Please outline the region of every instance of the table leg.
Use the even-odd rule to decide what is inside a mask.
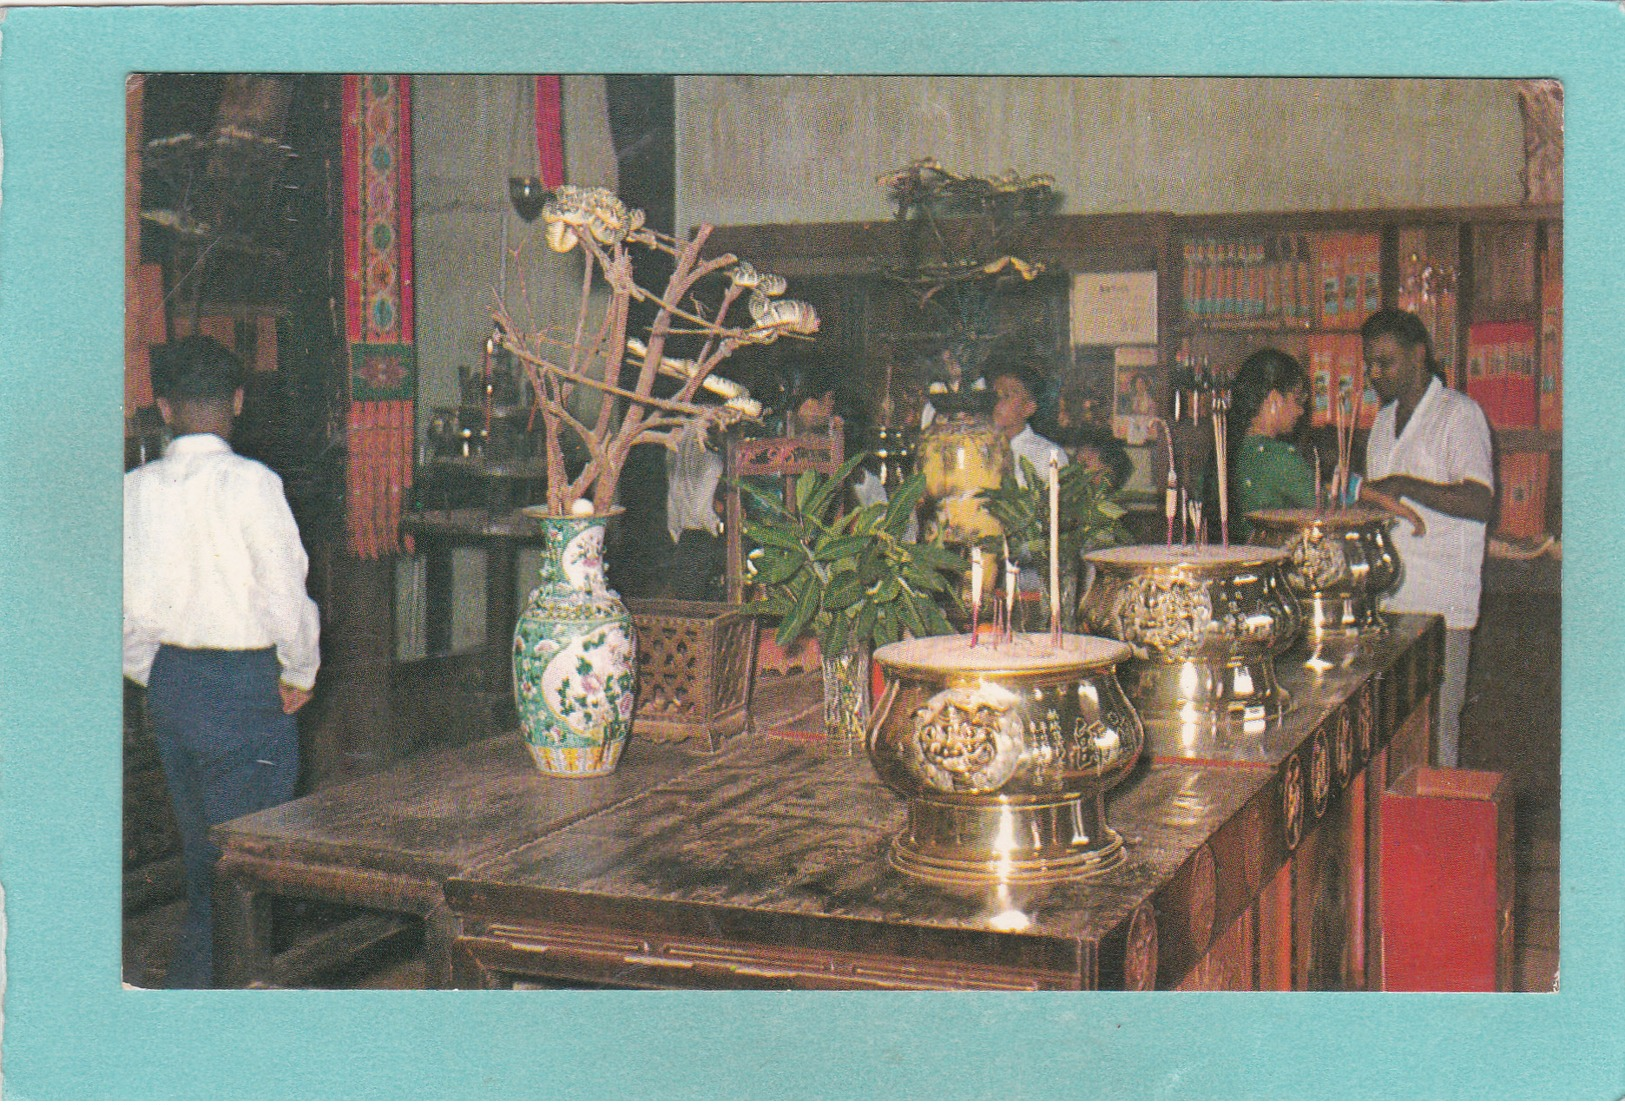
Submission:
[[[223,861],[217,868],[214,879],[213,923],[214,984],[216,988],[245,988],[272,985],[274,972],[271,942],[271,897],[259,891],[250,880],[235,877]]]
[[[423,951],[425,964],[425,986],[432,989],[452,988],[453,984],[451,958],[453,945],[460,930],[460,923],[442,898],[429,910],[424,919]]]

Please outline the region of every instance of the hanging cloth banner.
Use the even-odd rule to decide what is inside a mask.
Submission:
[[[535,92],[535,119],[540,178],[545,189],[552,191],[562,186],[565,178],[561,89],[561,78],[556,75],[539,75],[534,78]]]
[[[343,79],[342,155],[344,200],[344,250],[349,404],[347,424],[348,460],[346,509],[348,549],[359,558],[372,559],[400,551],[400,517],[412,484],[415,431],[414,403],[416,382],[413,311],[410,94],[407,76],[347,75]]]

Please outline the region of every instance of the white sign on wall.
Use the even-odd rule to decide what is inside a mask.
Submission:
[[[1070,311],[1072,344],[1104,346],[1137,345],[1154,345],[1157,341],[1157,275],[1154,271],[1123,273],[1081,273],[1072,275]]]

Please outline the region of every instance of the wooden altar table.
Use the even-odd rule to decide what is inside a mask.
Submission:
[[[445,898],[454,919],[453,985],[475,987],[556,986],[799,988],[1362,988],[1376,979],[1381,936],[1372,922],[1381,791],[1389,776],[1425,756],[1443,645],[1437,619],[1407,618],[1357,662],[1313,673],[1294,652],[1280,666],[1295,705],[1274,726],[1203,733],[1160,722],[1148,727],[1148,761],[1108,797],[1108,820],[1129,846],[1127,863],[1095,878],[1035,886],[943,887],[907,877],[887,866],[886,844],[904,822],[904,803],[881,787],[865,757],[825,745],[762,739],[741,743],[719,759],[541,839],[466,869],[446,882]]]

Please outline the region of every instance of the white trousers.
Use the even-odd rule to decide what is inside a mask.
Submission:
[[[1472,629],[1447,629],[1445,634],[1444,667],[1438,706],[1438,721],[1436,729],[1436,765],[1442,767],[1458,767],[1461,715],[1465,704]]]

